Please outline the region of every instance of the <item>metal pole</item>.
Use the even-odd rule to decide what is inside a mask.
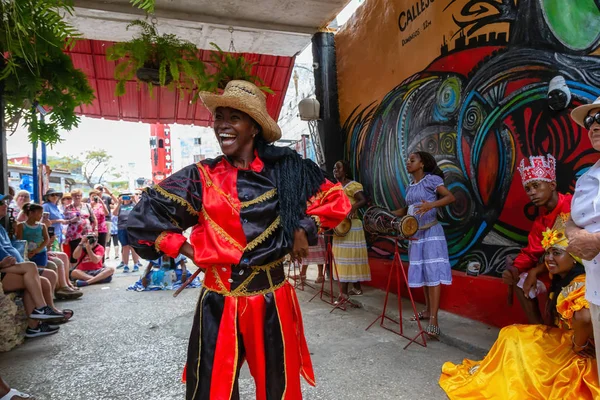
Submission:
[[[33,176],[33,190],[32,201],[37,202],[38,193],[39,187],[38,180],[38,176],[37,151],[37,140],[32,143],[32,160],[33,168],[32,172]]]

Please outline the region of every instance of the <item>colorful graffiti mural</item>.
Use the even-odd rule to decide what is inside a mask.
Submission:
[[[516,253],[526,241],[527,233],[537,212],[526,196],[516,170],[516,163],[525,156],[551,153],[557,158],[558,191],[571,192],[577,178],[599,158],[591,148],[585,132],[569,119],[572,108],[600,97],[600,57],[594,55],[600,41],[600,2],[591,0],[568,2],[560,0],[450,0],[444,10],[461,3],[462,7],[451,15],[458,29],[450,36],[442,36],[439,56],[428,67],[404,80],[380,101],[357,106],[344,122],[348,153],[358,179],[363,183],[372,203],[393,209],[401,207],[409,180],[404,161],[412,151],[421,150],[434,154],[446,175],[446,184],[458,200],[439,212],[445,229],[453,268],[464,271],[469,261],[480,261],[482,274],[497,276],[503,271],[506,255]],[[563,76],[571,93],[571,103],[564,109],[556,111],[548,106],[548,88],[550,80],[557,76]],[[385,240],[371,241],[372,256],[388,257],[392,248]],[[508,31],[494,31],[494,25],[509,23]]]

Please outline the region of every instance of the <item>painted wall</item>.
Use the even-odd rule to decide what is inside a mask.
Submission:
[[[403,162],[412,151],[425,150],[435,155],[446,176],[446,184],[458,201],[439,212],[447,237],[456,284],[443,295],[446,308],[499,325],[513,321],[513,316],[505,316],[506,290],[499,279],[507,255],[516,253],[525,242],[536,211],[524,193],[516,166],[524,156],[552,153],[556,158],[559,191],[571,192],[577,178],[600,157],[591,147],[586,133],[570,120],[569,111],[600,96],[600,59],[598,49],[600,34],[600,9],[595,0],[368,0],[336,36],[340,115],[346,135],[348,156],[372,203],[394,209],[402,206],[409,178]],[[566,109],[553,112],[548,105],[548,82],[559,74],[566,79],[572,98]],[[374,276],[387,276],[378,272],[393,248],[389,242],[373,239],[370,243]],[[481,262],[483,277],[466,277],[464,272],[468,261]],[[374,284],[382,287],[385,280],[376,278]]]

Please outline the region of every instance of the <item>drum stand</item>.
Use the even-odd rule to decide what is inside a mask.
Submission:
[[[380,319],[380,327],[392,332],[409,340],[409,343],[403,348],[406,349],[410,344],[415,343],[423,347],[427,347],[426,342],[426,333],[422,328],[421,322],[417,317],[416,321],[418,326],[418,331],[417,335],[411,338],[404,333],[403,326],[402,312],[400,271],[401,271],[409,296],[415,317],[418,315],[412,293],[408,284],[407,276],[399,252],[399,246],[398,242],[404,238],[398,237],[388,237],[394,241],[395,245],[394,257],[389,273],[387,286],[382,313],[365,329],[368,330]],[[394,274],[396,275],[397,295],[399,320],[397,321],[386,315],[391,286]],[[399,325],[399,331],[383,325],[386,320],[388,320]],[[422,343],[417,340],[420,336],[422,339]]]
[[[333,284],[334,275],[338,282],[338,293],[342,293],[341,283],[339,280],[339,276],[336,262],[332,250],[332,239],[326,241],[327,242],[326,263],[324,267],[324,277],[325,275],[325,269],[329,268],[330,273],[329,280],[329,291],[325,291],[325,278],[321,284],[321,289],[308,301],[310,302],[318,296],[319,296],[321,300],[328,304],[333,306],[333,309],[329,312],[331,313],[337,309],[340,309],[346,311],[348,307],[358,308],[358,305],[352,302],[349,297],[342,299],[338,302],[334,299]],[[325,237],[333,238],[333,234],[325,234]]]
[[[302,280],[302,274],[301,276],[302,268],[302,264],[297,260],[290,260],[288,267],[288,283],[290,279],[294,281],[293,287],[297,290],[304,291],[305,287],[309,287],[313,289],[317,289],[315,287],[305,281]]]

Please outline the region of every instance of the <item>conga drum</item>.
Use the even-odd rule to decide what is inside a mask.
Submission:
[[[347,235],[350,230],[352,226],[352,222],[349,218],[345,218],[340,224],[333,229],[335,235],[339,237],[343,237]]]

